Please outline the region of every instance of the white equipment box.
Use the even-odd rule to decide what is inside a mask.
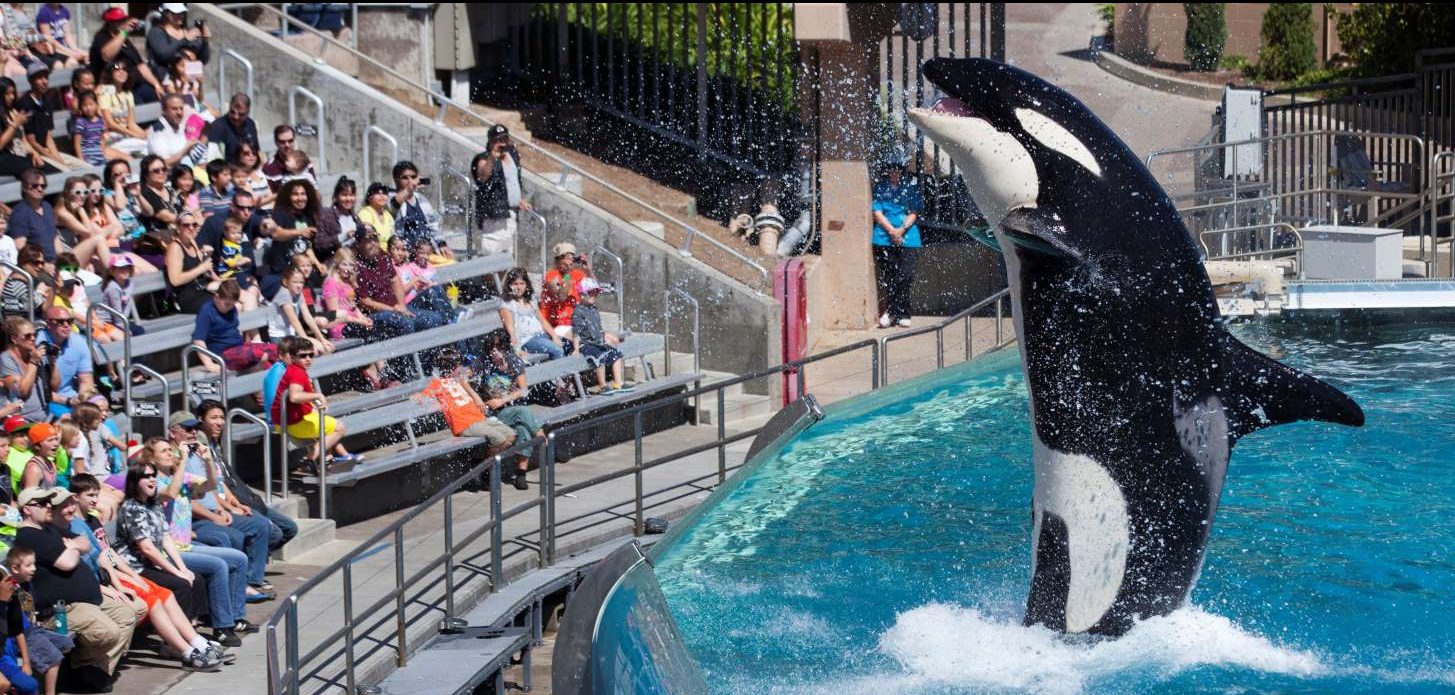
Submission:
[[[1324,225],[1301,228],[1304,248],[1303,259],[1304,276],[1308,279],[1346,280],[1397,279],[1402,278],[1402,230],[1377,228]]]

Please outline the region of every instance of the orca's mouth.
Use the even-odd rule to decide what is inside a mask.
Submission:
[[[931,107],[930,112],[957,117],[968,118],[980,118],[980,116],[974,109],[964,102],[958,99],[951,97],[942,97]]]

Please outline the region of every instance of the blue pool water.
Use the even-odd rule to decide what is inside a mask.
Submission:
[[[873,402],[828,408],[828,417],[784,447],[659,551],[657,575],[687,644],[716,693],[973,693],[992,692],[1418,693],[1455,691],[1455,402],[1455,328],[1369,329],[1314,334],[1253,325],[1238,330],[1245,341],[1339,386],[1361,403],[1369,421],[1363,430],[1300,422],[1243,438],[1234,452],[1204,571],[1188,608],[1141,624],[1116,642],[1069,639],[1020,624],[1029,583],[1030,438],[1026,396],[1017,356],[1011,351],[872,397]]]

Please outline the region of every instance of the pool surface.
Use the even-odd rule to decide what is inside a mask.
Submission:
[[[1120,641],[1069,638],[1020,625],[1029,584],[1031,465],[1027,396],[1014,350],[826,410],[829,416],[785,446],[655,552],[658,579],[685,641],[715,693],[1189,693],[1451,692],[1455,685],[1455,380],[1455,328],[1304,330],[1253,324],[1236,328],[1244,341],[1341,388],[1360,402],[1368,418],[1362,430],[1307,422],[1267,429],[1242,439],[1235,449],[1201,578],[1186,609],[1141,623]]]

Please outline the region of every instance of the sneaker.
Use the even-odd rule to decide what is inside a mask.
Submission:
[[[276,597],[274,594],[260,591],[248,591],[245,596],[245,601],[248,603],[260,603],[274,600]]]
[[[635,385],[630,383],[625,383],[622,385],[614,388],[614,393],[629,393],[635,390]]]
[[[266,580],[265,580],[260,583],[251,586],[254,588],[265,593],[276,593],[276,587]]]
[[[879,328],[889,328],[893,323],[888,313],[886,312],[879,318],[878,323]]]
[[[208,641],[207,653],[219,660],[223,664],[227,666],[237,661],[237,655],[226,651],[227,647],[215,641]]]
[[[234,629],[229,628],[214,629],[214,641],[226,647],[239,647],[243,644],[241,639]]]
[[[464,307],[459,310],[456,316],[455,323],[462,323],[468,320],[473,314],[473,310],[469,307]]]
[[[259,630],[258,626],[244,619],[240,619],[235,622],[233,629],[236,633],[247,634],[258,632]]]
[[[909,318],[902,318],[897,321],[897,326],[907,328],[911,326],[911,322]]]
[[[221,664],[221,660],[207,651],[194,649],[187,654],[183,656],[180,660],[184,669],[192,671],[214,672],[220,669]]]
[[[336,464],[355,464],[363,461],[364,459],[363,455],[359,454],[348,454],[344,455],[336,455],[332,457],[332,462]]]
[[[513,480],[513,486],[518,490],[529,490],[529,484],[527,478],[527,472],[523,471],[516,471]]]

